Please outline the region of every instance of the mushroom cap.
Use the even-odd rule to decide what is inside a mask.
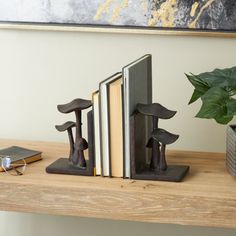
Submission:
[[[163,129],[157,128],[159,129],[155,129],[152,133],[152,137],[159,142],[166,145],[174,143],[179,137],[179,135],[173,134]]]
[[[92,106],[92,104],[91,100],[79,99],[74,99],[74,100],[66,104],[59,105],[57,106],[58,110],[62,113],[68,113],[72,112],[76,110],[81,110],[86,109]]]
[[[87,142],[84,138],[80,138],[77,145],[78,145],[77,148],[77,149],[83,151],[81,150],[86,150],[88,147],[88,143]]]
[[[55,127],[59,132],[63,132],[76,126],[76,123],[71,121],[69,121],[61,125],[56,125]]]
[[[150,116],[154,116],[161,119],[169,119],[173,117],[176,113],[176,111],[173,111],[166,108],[160,104],[159,103],[147,104],[143,104],[139,103],[138,105],[137,103],[137,111],[142,114]]]

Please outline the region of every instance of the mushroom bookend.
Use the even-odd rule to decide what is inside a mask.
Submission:
[[[131,178],[136,179],[157,180],[178,182],[182,180],[189,170],[189,166],[172,165],[168,165],[166,159],[166,145],[169,145],[175,142],[180,136],[172,133],[158,127],[159,123],[159,119],[169,119],[173,117],[177,112],[169,110],[157,102],[152,104],[137,104],[136,111],[131,117],[131,162]],[[151,149],[150,161],[145,159],[145,152],[149,151],[146,149]],[[142,135],[144,129],[148,129],[149,133],[149,137],[145,137],[145,135]]]
[[[57,106],[59,112],[66,114],[74,112],[76,120],[76,122],[68,121],[61,125],[57,125],[55,126],[58,131],[61,132],[67,131],[70,145],[70,150],[68,158],[61,158],[56,161],[46,168],[47,173],[69,174],[78,175],[94,175],[94,142],[93,138],[94,136],[93,112],[91,109],[87,114],[88,142],[82,136],[82,111],[91,107],[93,103],[89,100],[80,99],[78,98],[66,104],[60,105]],[[88,154],[89,160],[85,159],[84,151],[88,149]],[[72,128],[75,128],[75,139],[73,136]]]

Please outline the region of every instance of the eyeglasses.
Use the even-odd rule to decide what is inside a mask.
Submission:
[[[19,175],[23,175],[24,171],[25,173],[26,165],[26,161],[24,159],[16,161],[12,163],[12,159],[11,156],[0,156],[1,168],[7,173],[11,175],[17,176]]]

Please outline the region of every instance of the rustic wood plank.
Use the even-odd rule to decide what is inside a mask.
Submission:
[[[225,168],[225,155],[218,153],[210,153],[175,151],[168,151],[168,163],[190,165],[191,169],[189,174],[182,183],[176,183],[149,181],[142,181],[126,180],[118,178],[89,177],[81,176],[71,176],[47,174],[44,168],[59,157],[65,157],[69,151],[69,145],[60,143],[40,142],[5,140],[0,140],[0,147],[6,147],[12,145],[19,145],[23,147],[30,148],[43,151],[43,161],[28,165],[26,172],[23,176],[11,176],[4,173],[0,173],[0,186],[1,190],[0,199],[0,210],[51,214],[56,215],[80,216],[85,217],[151,222],[217,227],[236,228],[236,180],[228,174]]]

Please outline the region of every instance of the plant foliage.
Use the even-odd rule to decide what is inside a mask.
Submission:
[[[194,87],[194,91],[190,100],[189,103],[190,104],[197,101],[200,97],[202,101],[202,105],[199,112],[197,113],[196,117],[200,118],[215,119],[217,123],[226,124],[230,122],[236,114],[236,99],[234,98],[236,94],[236,66],[231,68],[221,69],[216,69],[211,72],[207,72],[196,75],[192,74],[186,74],[187,78]]]

